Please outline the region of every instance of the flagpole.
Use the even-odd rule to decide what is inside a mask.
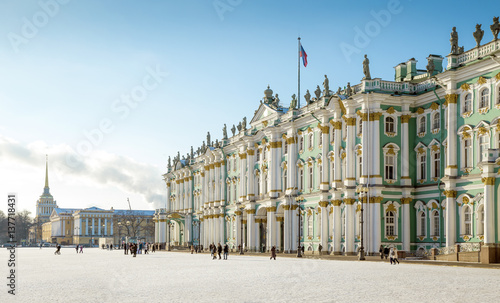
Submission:
[[[300,42],[301,38],[299,37],[298,37],[298,107],[300,110],[300,64],[301,46]]]

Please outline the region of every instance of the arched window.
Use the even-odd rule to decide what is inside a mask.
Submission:
[[[433,117],[433,130],[438,130],[440,127],[440,113],[435,113]]]
[[[489,136],[485,135],[479,137],[479,161],[486,161],[487,159],[487,151],[489,148]]]
[[[299,136],[299,151],[302,151],[304,148],[304,138],[303,136]]]
[[[309,172],[308,177],[309,177],[308,184],[309,182],[309,187],[311,190],[314,186],[313,185],[313,168],[312,164],[309,168]]]
[[[266,149],[267,148],[263,147],[262,154],[262,158],[265,162],[266,158],[266,153],[267,155],[266,150]]]
[[[320,185],[323,181],[323,165],[318,165],[319,175],[319,183]]]
[[[426,120],[425,116],[424,116],[420,118],[419,123],[419,133],[425,133]]]
[[[286,140],[285,139],[284,144],[283,154],[287,154],[288,152],[288,144]]]
[[[419,163],[418,176],[419,180],[425,180],[427,179],[426,170],[426,165],[427,155],[424,153],[418,156]]]
[[[472,163],[471,159],[472,155],[472,148],[471,139],[464,139],[463,141],[464,151],[464,155],[463,160],[464,158],[463,166],[464,168],[468,168],[472,167]]]
[[[395,234],[395,215],[393,211],[390,211],[386,212],[386,220],[385,224],[386,232],[386,236],[394,236]]]
[[[323,144],[323,134],[321,131],[319,134],[319,146],[322,146]]]
[[[310,133],[308,136],[308,148],[310,149],[314,148],[313,144],[314,140],[313,140],[314,138],[313,133]]]
[[[282,185],[282,191],[284,192],[286,190],[287,186],[287,172],[286,168],[283,172]]]
[[[388,133],[394,133],[394,119],[391,117],[386,117],[385,122],[385,131]]]
[[[489,106],[489,90],[488,88],[484,88],[480,93],[480,101],[479,108],[485,108]]]
[[[260,180],[260,176],[257,177],[256,188],[256,195],[259,196],[261,191],[260,188],[261,185],[260,182],[261,184]]]
[[[234,186],[233,189],[233,197],[234,195],[233,200],[233,201],[237,201],[238,200],[237,193],[237,183],[235,182],[233,186]]]
[[[425,236],[426,234],[426,218],[425,211],[424,213],[423,211],[419,213],[419,232],[419,236]]]
[[[260,160],[260,150],[258,147],[256,150],[256,161],[259,162]]]
[[[480,235],[484,235],[484,205],[480,205],[478,208],[477,213],[477,234]]]
[[[438,237],[440,234],[440,222],[439,212],[436,210],[435,209],[432,213],[432,236],[434,236]]]
[[[231,201],[232,196],[231,195],[231,184],[229,183],[227,187],[227,197],[228,201]]]
[[[308,237],[312,237],[313,235],[313,217],[312,213],[307,216],[307,225],[308,229],[307,234]]]
[[[463,109],[463,113],[467,113],[472,111],[472,94],[470,93],[468,93],[465,95]]]
[[[467,235],[472,235],[472,217],[471,210],[469,206],[463,206],[465,207],[464,212],[464,234]]]
[[[363,122],[360,118],[358,126],[358,134],[361,135],[363,131]]]
[[[440,177],[441,174],[440,169],[441,164],[440,163],[440,152],[435,152],[433,155],[433,177],[436,178]]]
[[[390,154],[386,154],[385,157],[385,179],[390,180],[395,180],[395,156]]]

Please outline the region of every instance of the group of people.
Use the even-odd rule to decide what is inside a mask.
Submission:
[[[76,253],[83,253],[83,247],[85,246],[77,244],[75,248],[76,249]],[[80,248],[80,252],[79,250]]]
[[[381,245],[379,249],[379,251],[381,259],[387,259],[389,256],[390,264],[393,265],[399,264],[398,256],[396,247],[392,247],[390,248],[386,246]]]
[[[130,251],[130,254],[134,256],[135,258],[137,254],[142,254],[142,253],[144,249],[144,254],[148,254],[150,250],[154,253],[156,250],[156,245],[149,243],[145,243],[139,242],[141,243],[135,243],[131,242],[129,243],[123,243],[124,254],[127,255]]]
[[[212,260],[217,259],[217,255],[218,257],[218,259],[221,260],[221,253],[223,253],[223,259],[226,261],[229,253],[229,247],[226,242],[223,248],[222,246],[219,242],[217,246],[213,243],[209,245],[209,247],[211,254]]]

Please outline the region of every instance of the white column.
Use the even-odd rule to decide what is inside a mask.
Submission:
[[[328,156],[329,149],[330,143],[329,135],[330,131],[330,127],[327,125],[321,127],[322,144],[322,154],[321,158],[322,162],[322,171],[320,189],[323,190],[329,190],[330,185],[329,178],[329,174],[330,168]],[[323,246],[326,250],[328,248],[323,245]],[[333,180],[333,175],[332,178]]]
[[[109,234],[107,233],[108,225],[107,218],[105,218],[104,221],[104,226],[105,224],[104,229],[104,235],[106,236]]]
[[[458,169],[457,164],[457,152],[458,148],[457,143],[457,134],[456,136],[457,128],[457,94],[450,93],[447,91],[448,94],[445,97],[448,104],[447,117],[447,129],[448,133],[447,140],[447,159],[448,163],[444,173],[448,176],[457,176]],[[451,214],[454,216],[456,215],[453,213]],[[447,236],[449,235],[447,232]]]
[[[100,237],[101,233],[101,219],[99,216],[98,221],[98,234]]]
[[[113,225],[113,221],[111,221],[110,228],[110,235],[114,235]]]
[[[270,250],[272,247],[277,245],[277,231],[276,214],[275,216],[276,211],[276,207],[272,206],[274,207],[271,207],[267,208],[267,234],[266,238],[269,239],[267,244],[266,245],[266,250]]]
[[[484,244],[494,244],[495,242],[495,191],[494,187],[495,183],[495,162],[483,162],[483,171],[482,178],[484,185]]]
[[[95,219],[96,218],[92,217],[92,236],[96,235],[95,234]]]
[[[85,235],[88,236],[89,234],[89,221],[87,216],[86,221],[86,226]]]
[[[341,211],[340,204],[341,206],[341,201],[342,200],[338,199],[336,200],[332,200],[333,214],[333,250],[334,254],[340,254],[342,250],[341,247],[341,242],[342,234],[341,236],[342,222]]]
[[[297,137],[296,130],[293,128],[288,130],[287,137],[288,150],[287,157],[287,179],[286,194],[288,195],[292,194],[296,192],[298,188],[297,183],[297,168],[296,164],[298,151],[297,150]],[[292,241],[291,248],[295,246]]]
[[[456,190],[447,189],[444,193],[446,197],[446,247],[452,246],[456,244]],[[444,188],[448,188],[448,184],[446,184]]]
[[[285,205],[283,206],[284,210],[284,218],[283,216],[284,224],[284,233],[283,237],[284,241],[283,246],[284,251],[289,253],[292,249],[291,245],[292,241],[291,235],[292,233],[292,225],[290,221],[291,220],[290,211],[290,205]]]
[[[240,161],[239,166],[240,173],[239,192],[239,196],[238,201],[242,202],[243,201],[245,200],[246,196],[246,189],[248,181],[246,182],[245,183],[245,178],[247,170],[246,161],[247,163],[247,155],[243,147],[240,150],[239,157]]]
[[[410,221],[410,203],[412,199],[410,198],[403,198],[401,199],[402,205],[402,220],[403,242],[403,250],[405,251],[409,251],[410,249],[410,226],[411,228]]]
[[[351,198],[344,198],[345,205],[345,212],[346,212],[345,216],[346,220],[345,233],[345,240],[346,254],[353,254],[355,251],[355,224],[355,218],[354,205],[355,199]]]
[[[247,176],[248,180],[247,193],[247,199],[251,201],[255,201],[255,178],[254,171],[255,151],[251,145],[251,143],[249,143],[247,149]]]
[[[246,210],[247,214],[247,239],[249,243],[247,243],[248,248],[250,251],[255,250],[255,209],[248,209]]]
[[[321,244],[323,248],[324,251],[328,252],[328,242],[329,236],[328,225],[328,219],[329,215],[327,205],[328,207],[329,202],[325,201],[321,201],[323,202],[320,202],[321,216]]]

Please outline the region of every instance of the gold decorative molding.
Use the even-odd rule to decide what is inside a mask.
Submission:
[[[327,207],[329,204],[329,202],[327,201],[321,201],[318,203],[320,207]]]
[[[440,150],[440,147],[437,145],[432,145],[431,148],[432,151],[435,152]]]
[[[497,73],[495,76],[496,82],[500,81],[500,73]]]
[[[282,147],[282,143],[281,141],[278,141],[274,142],[270,142],[270,147],[273,148],[280,148]]]
[[[353,205],[356,201],[356,199],[352,198],[344,198],[343,200],[345,204],[349,205]]]
[[[216,162],[214,165],[215,167],[220,168],[221,166],[221,162]]]
[[[383,201],[383,197],[370,197],[369,202],[373,204],[373,203],[377,203],[378,204],[382,202]]]
[[[495,177],[483,177],[481,180],[484,185],[495,185]]]
[[[341,121],[337,121],[335,122],[332,120],[330,120],[330,124],[332,125],[333,129],[338,129],[339,131],[342,127],[342,123]]]
[[[276,212],[276,206],[272,206],[270,207],[266,207],[267,212]]]
[[[240,159],[243,159],[241,160],[246,159],[247,155],[246,153],[240,153],[239,155]]]
[[[331,202],[333,206],[340,206],[342,202],[342,200],[338,199],[334,200],[331,201]]]
[[[291,209],[294,210],[298,208],[298,205],[294,204],[295,205],[291,205]]]
[[[283,209],[286,211],[290,209],[290,205],[283,205]]]
[[[487,82],[485,78],[481,76],[477,81],[477,84],[482,85],[486,83]]]
[[[236,213],[234,214],[239,216],[242,215],[242,211],[238,210],[237,210],[233,213]]]
[[[420,115],[423,114],[425,110],[423,109],[425,108],[419,107],[416,112],[418,112],[416,113]]]
[[[432,110],[436,110],[439,109],[439,105],[435,102],[433,102],[430,107]]]
[[[370,113],[369,118],[370,121],[379,121],[381,116],[384,115],[380,112],[376,112],[374,113]]]
[[[307,132],[310,133],[313,131],[311,127],[310,126],[307,128]]]
[[[215,164],[209,164],[209,169],[214,169],[215,168]]]
[[[319,126],[317,127],[321,130],[322,134],[329,134],[329,131],[330,129],[328,125],[326,126],[317,125]]]
[[[448,104],[456,104],[457,102],[458,94],[449,94],[445,95],[445,99],[447,103]]]
[[[460,87],[461,89],[465,91],[469,91],[470,89],[470,85],[467,83],[463,83]]]
[[[402,115],[401,118],[401,123],[409,123],[409,121],[411,117],[411,115]]]
[[[391,155],[395,155],[394,148],[392,147],[388,149],[387,154]]]
[[[255,209],[246,209],[245,211],[246,213],[252,215],[253,213],[254,215],[256,211],[255,210]]]
[[[341,155],[341,159],[343,160],[344,158],[345,160],[346,154],[344,151]]]
[[[347,125],[350,126],[355,126],[356,124],[356,118],[345,118],[346,122]]]
[[[394,107],[389,107],[386,111],[387,113],[392,115],[393,113],[394,115],[395,111]]]
[[[255,150],[251,149],[249,149],[246,151],[247,155],[252,156],[255,154]]]
[[[410,197],[404,197],[400,199],[402,204],[410,204],[410,202],[414,199]]]
[[[286,139],[287,144],[295,144],[297,142],[295,138],[296,137],[291,137]]]
[[[456,198],[457,192],[456,190],[446,190],[442,193],[448,198]]]
[[[268,121],[263,121],[264,128],[265,127],[267,127],[268,123]]]
[[[418,149],[418,154],[422,154],[425,153],[426,149],[421,147],[419,148]]]
[[[481,136],[487,134],[489,134],[489,131],[484,127],[479,127],[478,130],[478,134]]]

